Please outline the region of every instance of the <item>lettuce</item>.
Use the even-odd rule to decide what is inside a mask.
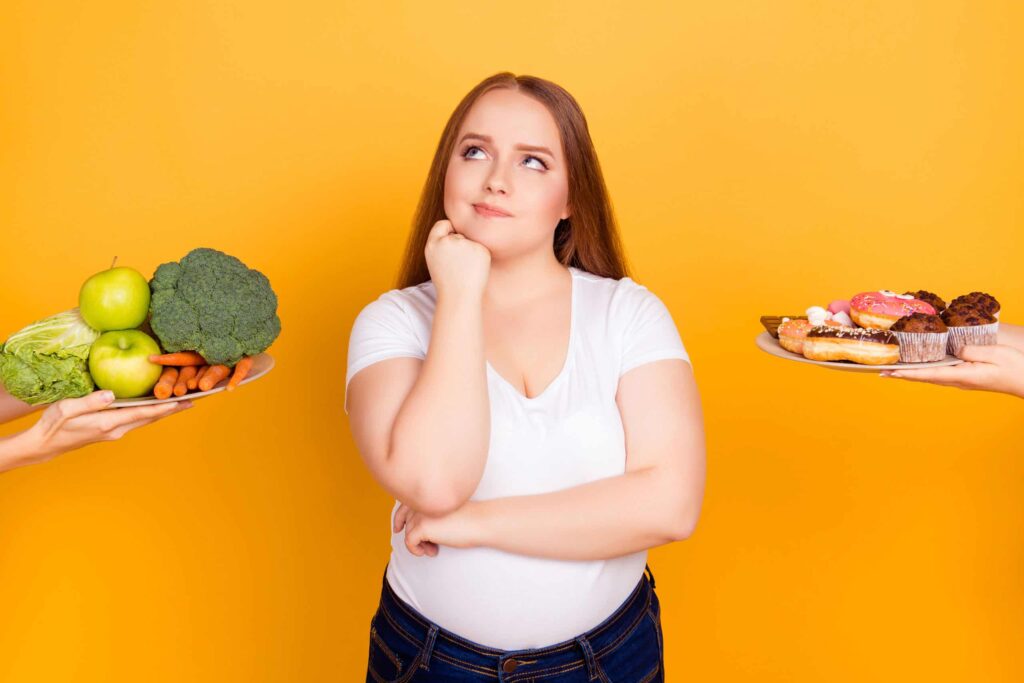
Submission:
[[[94,385],[87,368],[89,349],[100,333],[87,325],[76,308],[35,322],[12,335],[0,348],[0,379],[9,394],[28,404],[35,405],[49,403],[68,397],[79,397],[92,392]]]

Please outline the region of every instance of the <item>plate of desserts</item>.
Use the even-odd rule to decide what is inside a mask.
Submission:
[[[948,304],[935,294],[924,290],[900,294],[886,289],[858,294],[848,300],[835,300],[826,307],[812,306],[802,315],[760,317],[765,330],[756,339],[757,348],[777,357],[842,370],[870,372],[954,365],[964,362],[956,356],[964,345],[989,345],[997,343],[1000,303],[992,296],[983,292],[972,292],[955,298]]]

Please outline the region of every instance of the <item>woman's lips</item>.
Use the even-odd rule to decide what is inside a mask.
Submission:
[[[474,209],[479,215],[489,217],[511,217],[511,214],[487,205],[485,204],[473,204]]]

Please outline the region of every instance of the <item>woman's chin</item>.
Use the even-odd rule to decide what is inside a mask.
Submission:
[[[477,217],[472,217],[458,224],[456,232],[473,241],[477,242],[486,243],[489,237],[493,240],[493,227],[481,223]]]

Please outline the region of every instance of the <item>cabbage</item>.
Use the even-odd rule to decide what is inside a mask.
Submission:
[[[38,321],[13,334],[0,349],[0,379],[9,394],[28,404],[35,405],[49,403],[68,397],[79,397],[92,392],[94,385],[86,367],[90,346],[101,334],[87,325],[82,318],[79,309],[75,308]]]

